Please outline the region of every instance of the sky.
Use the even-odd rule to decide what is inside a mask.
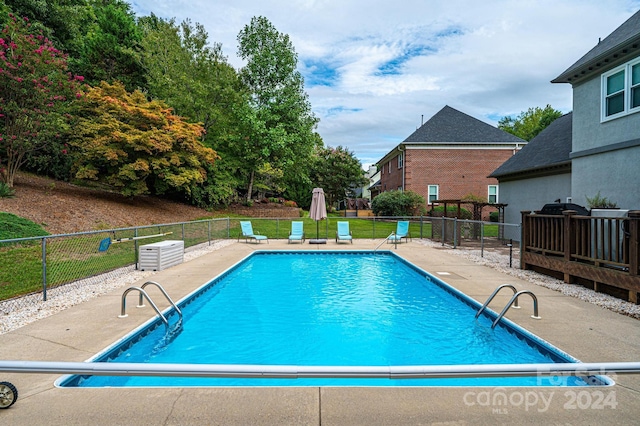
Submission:
[[[319,120],[317,130],[327,146],[348,148],[366,168],[375,163],[446,105],[494,126],[505,116],[515,117],[532,107],[544,107],[548,104],[565,113],[572,111],[571,84],[551,84],[550,80],[554,79],[640,9],[639,0],[419,0],[128,0],[137,16],[155,15],[180,22],[186,19],[202,24],[208,33],[210,42],[220,43],[229,63],[237,69],[245,65],[237,55],[237,35],[256,16],[265,16],[280,33],[288,34],[298,56],[298,69],[302,74],[313,112]]]

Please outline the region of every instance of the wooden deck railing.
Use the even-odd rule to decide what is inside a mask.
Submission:
[[[534,214],[529,211],[522,211],[522,237],[521,268],[535,270],[563,278],[564,282],[585,284],[597,291],[605,290],[604,285],[626,292],[628,301],[638,304],[638,294],[640,290],[640,211],[629,211],[628,217],[606,217],[578,216],[574,210],[563,211],[563,216]]]

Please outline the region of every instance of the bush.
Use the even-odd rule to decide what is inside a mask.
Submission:
[[[430,216],[436,217],[440,217],[444,216],[444,205],[435,207],[429,212]],[[459,219],[471,220],[473,217],[472,213],[468,210],[464,208],[460,208],[460,215]],[[446,217],[458,217],[458,206],[447,206],[447,213]]]
[[[374,214],[377,216],[411,216],[425,214],[425,199],[416,193],[411,191],[404,191],[394,190],[381,193],[373,199],[371,206]]]
[[[499,212],[495,211],[494,212],[490,212],[489,217],[490,222],[499,222]]]
[[[0,182],[0,198],[12,198],[15,196],[15,192],[14,188],[9,187],[6,183],[2,182]]]

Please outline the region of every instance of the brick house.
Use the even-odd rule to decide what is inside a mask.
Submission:
[[[448,106],[446,106],[382,158],[377,164],[380,174],[380,191],[401,190],[410,190],[423,196],[428,203],[438,200],[446,200],[460,199],[470,194],[487,199],[491,203],[499,203],[499,191],[497,179],[488,176],[499,166],[521,149],[528,142]]]

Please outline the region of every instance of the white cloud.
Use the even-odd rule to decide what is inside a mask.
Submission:
[[[621,24],[640,8],[640,0],[542,0],[533,2],[498,0],[480,2],[459,0],[406,0],[402,2],[385,0],[217,0],[131,0],[134,11],[139,15],[155,14],[164,18],[189,19],[204,24],[211,42],[220,42],[232,65],[239,68],[243,63],[236,57],[238,32],[255,16],[265,16],[279,31],[289,35],[298,54],[312,108],[321,121],[318,130],[327,145],[348,147],[365,165],[375,162],[414,131],[424,117],[425,122],[446,104],[493,125],[503,115],[516,115],[529,108],[549,104],[565,113],[571,110],[571,87],[567,84],[550,84],[552,80]]]

